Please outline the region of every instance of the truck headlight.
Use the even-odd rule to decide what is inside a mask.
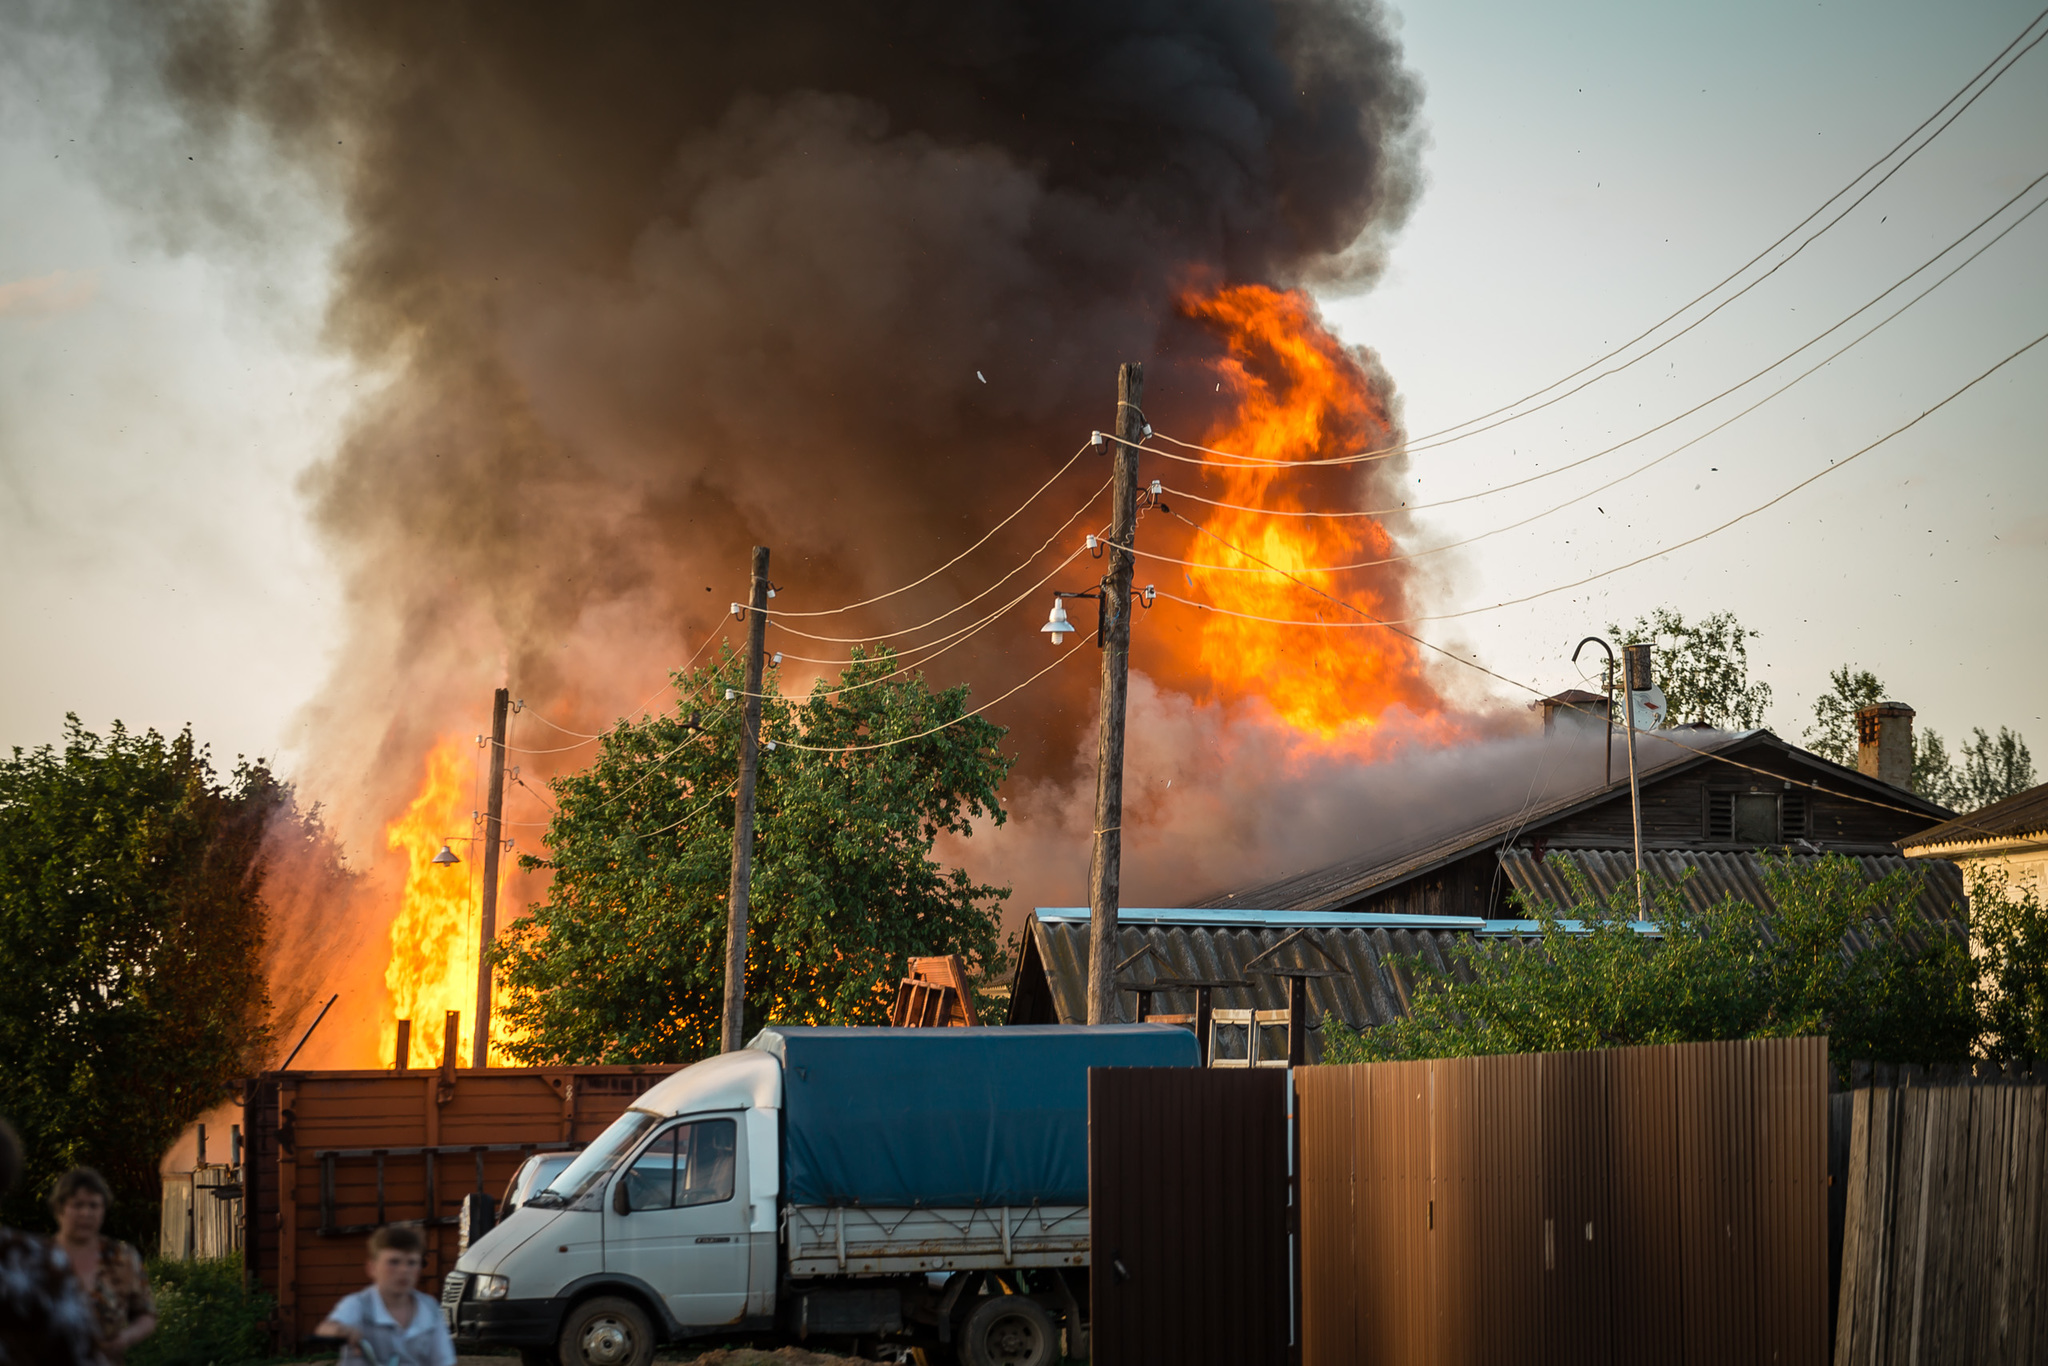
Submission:
[[[505,1299],[509,1292],[509,1279],[503,1276],[493,1275],[477,1275],[472,1279],[473,1296],[478,1301],[493,1301]]]

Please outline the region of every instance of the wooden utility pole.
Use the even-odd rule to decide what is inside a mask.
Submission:
[[[730,888],[725,989],[720,1051],[729,1052],[743,1047],[744,1009],[751,861],[763,675],[769,560],[769,548],[757,545],[753,550],[737,800]]]
[[[1146,427],[1142,411],[1143,366],[1125,362],[1119,370],[1114,450],[1113,504],[1108,569],[1101,582],[1103,616],[1098,783],[1090,889],[1091,919],[1087,1023],[1095,1025],[1116,1023],[1114,965],[1118,959],[1117,924],[1119,902],[1123,772],[1133,568],[1139,468],[1139,445]]]
[[[492,1000],[492,972],[488,954],[494,940],[502,825],[506,735],[509,703],[508,689],[498,688],[494,694],[488,794],[483,833],[484,843],[476,1009],[472,1067],[487,1068]]]

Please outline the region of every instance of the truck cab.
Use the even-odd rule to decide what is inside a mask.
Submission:
[[[459,1342],[515,1346],[531,1359],[622,1366],[649,1360],[655,1343],[774,1327],[780,1065],[767,1053],[744,1048],[691,1066],[653,1087],[554,1179],[475,1243],[443,1281],[443,1309]]]

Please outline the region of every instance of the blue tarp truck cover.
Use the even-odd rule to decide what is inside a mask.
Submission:
[[[1199,1054],[1193,1033],[1174,1025],[1030,1026],[910,1029],[768,1026],[748,1044],[781,1060],[784,1080],[784,1194],[793,1204],[883,1207],[990,1207],[1087,1204],[1087,1072],[1090,1067],[1196,1066]]]

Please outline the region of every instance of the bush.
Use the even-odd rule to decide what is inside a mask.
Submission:
[[[2048,909],[2030,886],[2015,892],[2001,868],[1986,864],[1972,881],[1970,895],[1972,938],[1978,965],[1977,996],[1984,1031],[1979,1052],[1996,1062],[2029,1066],[2048,1055]]]
[[[148,1267],[159,1313],[159,1329],[128,1355],[129,1366],[230,1366],[263,1360],[270,1354],[267,1324],[274,1310],[270,1296],[244,1288],[242,1268],[237,1258],[195,1261],[153,1260]]]
[[[1977,971],[1961,933],[1961,907],[1946,921],[1929,920],[1917,906],[1923,885],[1916,870],[1869,879],[1853,861],[1834,855],[1809,863],[1767,858],[1763,880],[1775,906],[1768,912],[1731,897],[1703,911],[1688,908],[1684,883],[1650,883],[1658,939],[1635,933],[1633,905],[1610,906],[1568,861],[1558,865],[1574,896],[1568,907],[1516,899],[1540,930],[1534,944],[1466,940],[1448,948],[1449,974],[1420,957],[1395,960],[1416,977],[1408,1016],[1359,1034],[1332,1020],[1325,1042],[1324,1061],[1343,1062],[1498,1054],[1825,1034],[1838,1071],[1854,1058],[1933,1064],[1966,1059],[1981,1027],[1972,990]]]

